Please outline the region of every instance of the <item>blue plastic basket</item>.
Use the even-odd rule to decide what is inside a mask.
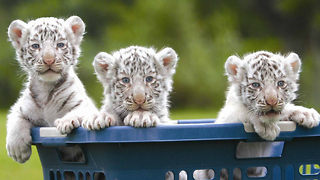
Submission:
[[[212,169],[215,175],[213,179],[220,179],[220,170],[227,170],[231,180],[233,171],[237,168],[241,169],[242,180],[250,180],[246,173],[247,169],[251,167],[267,167],[267,173],[265,177],[258,179],[279,180],[307,180],[320,179],[319,169],[320,158],[319,154],[320,146],[320,126],[312,129],[297,126],[292,122],[281,122],[281,133],[276,140],[282,142],[276,149],[273,157],[263,158],[237,159],[236,154],[236,146],[241,141],[250,142],[263,141],[256,133],[250,133],[251,126],[238,123],[234,124],[213,124],[214,120],[182,120],[179,124],[167,125],[160,125],[154,128],[136,128],[124,126],[112,127],[97,131],[90,131],[79,127],[67,136],[62,136],[56,133],[54,128],[32,128],[33,143],[37,148],[42,165],[44,180],[63,180],[66,172],[73,173],[77,179],[93,180],[95,174],[102,174],[105,180],[126,180],[130,179],[149,180],[164,180],[167,172],[173,172],[175,180],[178,180],[180,171],[186,172],[189,180],[194,179],[194,171],[202,169]],[[61,162],[57,148],[63,146],[71,146],[79,144],[85,156],[85,162],[79,163]]]

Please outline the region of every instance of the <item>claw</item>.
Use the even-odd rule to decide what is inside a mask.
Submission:
[[[108,121],[107,126],[109,126],[107,127],[112,126],[112,121],[110,117],[108,117],[107,123]]]
[[[302,125],[304,121],[304,118],[302,118],[298,125]]]

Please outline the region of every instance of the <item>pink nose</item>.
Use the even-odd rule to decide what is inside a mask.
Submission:
[[[133,86],[133,100],[136,104],[141,105],[146,101],[145,91],[144,86],[140,84],[137,84]]]
[[[277,103],[277,99],[271,98],[270,99],[266,99],[268,100],[266,101],[268,105],[273,106],[275,106]]]
[[[133,95],[133,100],[136,104],[140,105],[144,103],[146,99],[145,100],[145,95],[142,93],[137,93]]]
[[[133,99],[136,104],[140,105],[144,103],[145,102],[145,98],[143,97],[138,97],[140,98],[135,98]]]
[[[54,63],[55,61],[55,57],[52,55],[45,55],[43,58],[44,63],[48,65],[50,65]]]

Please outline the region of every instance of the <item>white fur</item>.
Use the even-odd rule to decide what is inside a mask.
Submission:
[[[161,123],[169,121],[168,102],[168,96],[172,89],[172,77],[174,73],[178,58],[174,50],[170,48],[166,48],[157,53],[154,49],[135,46],[122,49],[110,55],[104,52],[99,53],[95,58],[93,63],[98,78],[101,82],[104,88],[104,93],[105,99],[99,115],[92,116],[92,118],[83,122],[83,127],[90,129],[99,129],[115,125],[126,125],[136,127],[151,127]],[[152,82],[146,82],[147,76],[153,77]],[[128,78],[130,82],[126,83],[121,82],[123,78]],[[145,100],[140,105],[134,100]],[[160,92],[158,97],[156,91]]]
[[[252,123],[256,131],[261,137],[267,140],[274,140],[280,131],[279,127],[276,124],[279,120],[284,119],[288,120],[289,118],[284,117],[292,117],[292,111],[306,111],[301,114],[306,114],[307,118],[301,123],[301,119],[297,118],[293,118],[291,119],[310,128],[318,125],[319,115],[317,112],[291,104],[290,102],[296,98],[295,92],[299,88],[296,82],[299,78],[299,75],[301,63],[300,59],[297,54],[291,53],[286,57],[279,54],[274,54],[267,52],[262,51],[254,53],[245,56],[243,60],[235,56],[230,56],[227,61],[225,67],[230,83],[229,91],[227,93],[227,98],[226,103],[219,113],[216,123],[237,123],[235,122]],[[253,61],[255,56],[265,53],[269,55],[271,59],[275,60],[281,64],[280,69],[283,68],[283,71],[287,77],[286,81],[291,84],[292,88],[288,100],[284,102],[284,106],[281,114],[273,117],[267,117],[259,115],[253,112],[249,107],[254,109],[255,107],[247,102],[246,95],[239,96],[239,88],[241,84],[245,84],[245,77],[248,76],[252,77],[250,73],[253,73],[251,66],[254,62]],[[273,81],[266,77],[263,81]],[[276,88],[275,91],[279,91]]]
[[[234,55],[228,58],[225,67],[230,84],[225,105],[219,113],[216,123],[251,123],[254,127],[255,131],[263,138],[270,141],[274,140],[279,135],[280,129],[276,123],[281,120],[292,120],[306,127],[311,128],[316,126],[319,124],[320,116],[315,110],[293,105],[291,101],[296,98],[296,92],[298,88],[297,80],[299,79],[299,75],[301,63],[300,59],[297,54],[293,53],[286,57],[279,54],[273,54],[265,51],[261,51],[244,56],[242,60]],[[283,105],[277,107],[282,113],[271,117],[257,114],[255,102],[248,102],[246,94],[240,93],[241,89],[240,88],[241,84],[245,86],[247,85],[246,79],[255,77],[254,76],[255,69],[251,69],[253,64],[267,57],[261,58],[260,54],[266,54],[269,58],[278,62],[280,66],[278,67],[286,76],[285,80],[289,87],[289,92],[288,97],[281,97],[284,99]],[[238,157],[250,157],[254,156],[259,157],[265,157],[270,155],[272,151],[272,142],[266,142],[264,143],[251,143],[247,144],[241,143],[238,145],[237,154]],[[282,96],[281,92],[281,88],[272,88],[276,83],[266,74],[264,82],[260,82],[264,86],[259,90],[265,97],[270,93],[276,93],[278,97]],[[255,168],[256,176],[262,175],[265,173],[263,169],[259,168]],[[276,78],[282,80],[280,76],[276,73]],[[239,178],[239,174],[235,174],[235,179]],[[271,90],[264,91],[267,87]]]
[[[74,69],[80,54],[80,44],[84,31],[85,26],[81,19],[75,15],[66,20],[53,18],[40,18],[29,22],[28,24],[18,20],[13,21],[9,27],[8,32],[9,37],[16,51],[17,59],[20,63],[21,67],[27,72],[28,78],[25,87],[16,103],[12,106],[8,115],[6,146],[9,156],[19,163],[23,163],[27,161],[31,154],[31,141],[30,128],[37,126],[56,126],[61,133],[70,133],[72,129],[79,127],[83,119],[90,115],[98,112],[95,106],[86,93],[83,85],[77,76]],[[44,57],[49,56],[55,58],[55,62],[50,66],[45,63]],[[56,43],[62,42],[66,44],[66,49],[62,49],[56,48]],[[65,52],[69,47],[70,49],[66,59],[61,52]],[[36,49],[32,49],[32,44],[38,44],[42,48]],[[43,36],[42,42],[40,36],[44,31],[49,32],[47,36]],[[58,32],[64,40],[59,40]],[[56,41],[52,40],[55,35]],[[53,69],[48,72],[48,68]],[[74,47],[74,53],[71,52]],[[57,30],[57,34],[54,30]]]

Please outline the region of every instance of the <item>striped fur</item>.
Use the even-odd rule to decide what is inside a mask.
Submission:
[[[168,96],[172,89],[172,77],[175,72],[175,69],[178,58],[174,50],[170,48],[166,48],[157,53],[154,49],[136,46],[130,46],[130,47],[122,49],[110,55],[103,52],[98,54],[95,58],[93,63],[98,78],[102,83],[104,87],[104,93],[105,99],[100,114],[88,121],[83,123],[83,126],[90,129],[98,129],[114,125],[128,125],[136,127],[146,127],[155,126],[161,122],[167,122],[169,119],[168,106]]]
[[[8,115],[7,128],[7,146],[8,155],[18,162],[23,163],[27,161],[31,154],[31,143],[30,128],[37,126],[56,126],[61,133],[70,133],[72,129],[80,126],[82,120],[93,114],[98,112],[94,104],[87,95],[83,85],[77,76],[74,70],[80,53],[80,44],[83,37],[85,26],[82,20],[76,16],[72,16],[66,20],[54,18],[41,18],[25,23],[17,19],[11,23],[8,30],[9,37],[16,51],[17,59],[24,70],[27,74],[28,78],[25,87],[16,103],[12,106]],[[67,156],[69,150],[62,149],[63,159],[73,159]],[[79,157],[78,148],[75,148],[74,156]]]
[[[263,138],[267,140],[274,140],[279,133],[279,128],[276,124],[276,122],[284,118],[288,108],[286,106],[292,107],[291,102],[297,97],[296,92],[298,89],[298,84],[301,62],[297,54],[291,53],[286,56],[279,54],[275,54],[265,51],[259,51],[245,56],[242,60],[238,57],[234,56],[229,57],[226,63],[225,68],[230,82],[230,86],[227,95],[227,99],[225,107],[220,111],[217,122],[219,123],[240,122],[247,122],[253,124],[258,134]],[[319,123],[313,119],[309,119],[301,125],[312,127]],[[301,120],[296,120],[299,124]]]
[[[280,134],[280,129],[276,123],[281,120],[292,120],[300,124],[309,128],[315,127],[319,124],[320,116],[315,110],[293,105],[291,102],[297,97],[296,92],[298,88],[297,80],[298,82],[301,63],[300,59],[297,54],[291,53],[286,56],[279,54],[275,54],[265,51],[260,51],[244,56],[243,60],[236,56],[230,56],[225,64],[225,68],[229,79],[230,85],[225,106],[220,110],[216,123],[251,123],[254,127],[255,131],[264,139],[271,141],[275,139]],[[240,143],[237,150],[237,157],[265,157],[270,155],[272,151],[272,142],[266,142],[264,143],[252,143],[246,144]],[[265,174],[265,168],[251,168],[249,172],[251,177],[261,176]],[[234,179],[241,179],[240,175],[236,173]],[[222,174],[221,179],[228,174]]]

